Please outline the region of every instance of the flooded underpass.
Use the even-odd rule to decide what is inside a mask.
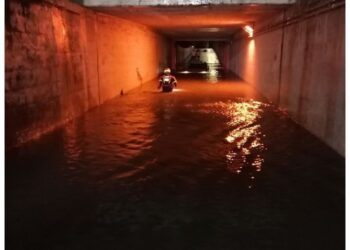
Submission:
[[[7,249],[48,249],[52,250],[103,249],[223,249],[343,249],[345,234],[344,159],[314,136],[295,123],[283,112],[260,96],[250,85],[234,77],[228,77],[217,80],[203,80],[203,76],[178,75],[178,89],[171,93],[161,93],[156,88],[157,82],[145,84],[139,88],[107,102],[49,134],[6,153],[6,231]]]

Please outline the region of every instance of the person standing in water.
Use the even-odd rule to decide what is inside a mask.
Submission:
[[[159,84],[158,89],[162,88],[162,92],[172,92],[175,87],[177,87],[177,81],[175,77],[176,76],[171,75],[171,69],[169,68],[165,68],[164,70],[164,74],[160,77],[159,82]]]

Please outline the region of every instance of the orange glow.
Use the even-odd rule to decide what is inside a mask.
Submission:
[[[64,19],[61,12],[57,10],[58,11],[53,11],[52,16],[52,20],[54,33],[56,45],[59,50],[68,50],[69,48],[69,43],[67,34],[66,25]]]
[[[252,40],[250,42],[249,40],[248,49],[248,57],[249,59],[253,59],[255,52],[255,42],[256,41]]]
[[[243,69],[242,75],[245,80],[246,78],[246,81],[252,83],[256,83],[257,76],[256,67],[257,69],[256,64],[257,60],[256,59],[256,50],[255,41],[256,40],[252,39],[250,40],[249,40],[246,46],[245,51],[244,57],[242,61],[243,62],[243,66],[242,71]]]
[[[255,42],[256,41],[252,40],[250,42],[249,40],[247,55],[247,60],[249,71],[253,76],[255,72]]]
[[[173,92],[182,92],[186,90],[183,89],[175,88],[174,87]]]
[[[251,38],[252,38],[254,34],[254,30],[251,26],[248,25],[244,26],[243,30],[244,28],[245,32],[249,33],[248,34],[248,37]]]

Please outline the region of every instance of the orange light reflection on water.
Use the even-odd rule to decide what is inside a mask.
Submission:
[[[264,160],[262,155],[266,148],[262,139],[264,136],[261,130],[261,126],[260,121],[263,110],[263,107],[267,105],[254,100],[236,100],[238,101],[225,103],[223,102],[219,102],[202,105],[201,111],[207,113],[216,113],[224,116],[228,119],[227,126],[229,128],[229,132],[225,138],[225,140],[228,144],[228,150],[226,154],[226,161],[228,170],[233,173],[236,174],[248,173],[249,177],[249,188],[253,188],[253,184],[256,174],[262,170]]]
[[[225,139],[231,146],[226,156],[228,169],[234,173],[240,174],[243,168],[248,165],[252,167],[256,173],[261,171],[264,160],[260,154],[266,149],[262,141],[262,137],[261,126],[258,121],[261,116],[263,103],[251,100],[249,101],[231,103],[227,106],[226,115],[229,118],[228,125],[231,130]],[[251,173],[251,180],[255,179],[254,173]]]
[[[235,143],[236,147],[245,151],[249,154],[249,149],[244,147],[249,139],[254,139],[250,145],[253,148],[257,147],[261,145],[261,143],[258,137],[255,137],[258,133],[260,126],[259,124],[255,124],[259,116],[259,108],[262,103],[258,102],[251,101],[249,102],[233,103],[227,107],[226,116],[231,120],[227,123],[230,128],[234,128],[228,135],[225,140],[229,143]]]

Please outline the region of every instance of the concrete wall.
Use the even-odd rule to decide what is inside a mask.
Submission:
[[[279,71],[281,52],[281,41],[282,33],[281,29],[276,31],[270,32],[250,40],[240,40],[233,43],[231,55],[231,67],[233,71],[247,82],[251,83],[269,99],[273,102],[277,102],[279,93],[278,86],[279,88]]]
[[[98,50],[99,54],[98,59],[99,64],[100,88],[101,100],[109,99],[120,93],[121,90],[127,91],[158,76],[160,69],[164,68],[167,64],[168,53],[166,45],[166,40],[162,40],[161,37],[144,26],[136,25],[121,19],[115,18],[108,16],[98,15],[98,27],[96,31],[96,37],[103,37],[103,39],[98,39]]]
[[[242,78],[253,85],[271,101],[277,104],[288,112],[292,118],[326,143],[343,156],[345,155],[345,40],[345,7],[340,7],[282,28],[258,35],[253,39],[242,39],[233,41],[231,53],[231,69]]]
[[[230,54],[229,55],[230,49],[229,42],[223,41],[213,42],[213,48],[217,55],[222,68],[226,72],[230,70],[229,66]]]
[[[166,64],[167,56],[167,41],[162,37],[144,26],[114,17],[96,13],[66,1],[27,1],[13,1],[6,1],[5,67],[6,147],[9,148],[39,136],[61,125],[68,120],[73,118],[119,94],[121,90],[127,91],[158,76],[159,68]]]

